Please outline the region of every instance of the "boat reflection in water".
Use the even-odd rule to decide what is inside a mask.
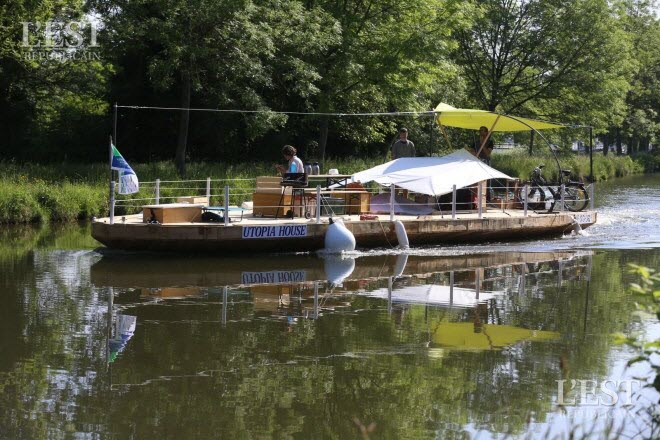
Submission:
[[[350,257],[282,256],[266,259],[261,257],[225,259],[197,258],[183,259],[159,256],[145,261],[143,256],[118,254],[104,257],[91,267],[91,280],[97,286],[111,287],[115,293],[109,297],[123,311],[130,309],[133,316],[117,315],[113,331],[108,332],[111,345],[109,359],[114,359],[135,331],[135,320],[140,316],[166,324],[168,320],[217,321],[223,326],[233,322],[267,318],[283,320],[289,326],[303,319],[316,319],[323,315],[349,310],[386,309],[397,326],[414,307],[423,307],[429,356],[438,356],[446,349],[501,349],[524,340],[537,341],[559,338],[558,333],[542,328],[526,328],[507,321],[507,308],[517,295],[524,296],[527,288],[541,292],[545,286],[555,284],[559,286],[571,279],[589,280],[591,268],[591,253],[587,252],[503,253],[448,256],[391,255]],[[208,306],[206,311],[190,315],[190,304]],[[168,305],[168,311],[155,313],[152,305]],[[178,312],[185,314],[185,318],[172,316]],[[219,304],[221,313],[211,313]]]

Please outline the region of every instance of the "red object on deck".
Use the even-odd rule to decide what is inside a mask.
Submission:
[[[360,220],[374,220],[378,219],[378,217],[377,215],[367,214],[364,214],[360,215]]]

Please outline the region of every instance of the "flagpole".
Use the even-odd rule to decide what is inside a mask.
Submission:
[[[116,101],[114,104],[114,111],[113,130],[113,138],[115,141],[116,143],[117,137],[117,125],[118,111],[118,107]]]
[[[115,183],[113,179],[112,161],[113,155],[113,138],[111,135],[109,138],[109,165],[110,169],[109,182],[109,223],[114,225],[114,219],[115,197]]]

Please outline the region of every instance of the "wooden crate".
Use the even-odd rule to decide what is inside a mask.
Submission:
[[[184,203],[177,203],[175,204],[147,205],[143,206],[143,222],[148,222],[152,217],[161,224],[193,222],[201,220],[202,209],[203,205],[195,205]]]
[[[208,205],[209,203],[208,198],[204,196],[185,196],[181,197],[177,197],[177,203],[197,204]]]
[[[253,216],[259,216],[274,217],[277,212],[277,207],[280,202],[281,194],[279,193],[263,193],[255,192],[253,195]],[[283,208],[279,210],[279,216],[283,217],[290,208],[291,200],[291,195],[285,194],[282,200]]]
[[[369,212],[371,194],[365,191],[353,191],[349,190],[347,191],[339,191],[330,193],[332,197],[343,198],[344,210],[345,214],[359,214]]]

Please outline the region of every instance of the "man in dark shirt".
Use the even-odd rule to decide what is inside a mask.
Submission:
[[[399,138],[392,146],[392,160],[404,157],[415,157],[416,153],[414,143],[407,138],[408,132],[406,128],[401,128],[399,131]]]
[[[473,154],[487,164],[490,164],[490,160],[491,154],[494,148],[494,142],[490,137],[488,128],[482,125],[479,130],[479,140],[474,142],[473,147]]]

